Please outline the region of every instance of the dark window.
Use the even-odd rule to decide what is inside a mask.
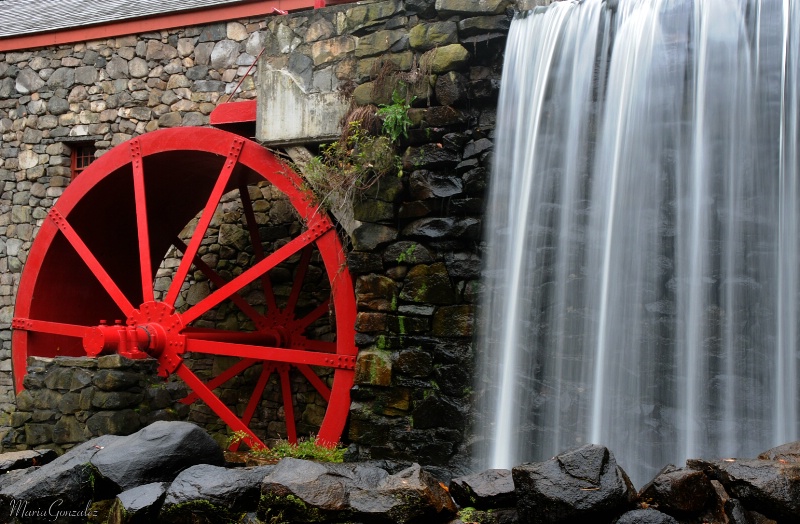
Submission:
[[[84,170],[94,161],[96,149],[93,144],[75,144],[71,146],[71,175],[73,179]]]

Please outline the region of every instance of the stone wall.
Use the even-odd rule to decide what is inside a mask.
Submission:
[[[207,125],[209,112],[231,92],[263,48],[265,67],[287,70],[310,91],[343,90],[358,104],[386,104],[400,81],[413,90],[412,129],[400,145],[404,175],[377,183],[352,209],[356,227],[351,233],[348,263],[356,281],[358,308],[357,341],[360,351],[349,426],[345,437],[354,458],[398,458],[449,466],[465,444],[473,370],[472,329],[479,287],[482,201],[489,169],[504,44],[515,2],[510,0],[377,0],[255,20],[245,20],[4,54],[0,53],[0,178],[5,186],[0,198],[0,404],[6,422],[26,418],[16,413],[10,378],[10,326],[16,289],[29,247],[50,206],[69,182],[69,140],[93,140],[99,154],[141,133],[170,126]],[[255,97],[255,82],[248,76],[237,99]],[[202,421],[214,425],[213,415]]]
[[[24,383],[25,389],[16,398],[17,409],[9,416],[9,426],[2,435],[4,449],[12,449],[18,445],[31,448],[46,446],[62,451],[100,435],[111,434],[130,434],[157,420],[181,420],[187,417],[190,407],[177,401],[187,395],[186,385],[178,382],[166,383],[156,375],[157,363],[153,360],[129,360],[113,354],[96,359],[85,357],[48,359],[31,357]]]

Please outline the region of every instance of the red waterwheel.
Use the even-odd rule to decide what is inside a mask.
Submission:
[[[262,444],[249,427],[271,375],[278,375],[288,440],[295,441],[297,434],[290,375],[301,376],[328,403],[316,439],[325,444],[338,443],[348,415],[356,352],[354,340],[355,304],[352,282],[335,228],[293,171],[258,144],[227,132],[209,128],[176,128],[142,135],[107,152],[71,183],[47,215],[33,244],[20,282],[13,325],[12,358],[16,390],[21,391],[28,356],[94,356],[114,352],[133,358],[153,357],[159,361],[159,375],[177,374],[192,391],[185,403],[201,399],[233,430],[247,432],[250,445]],[[226,280],[198,256],[220,201],[238,193],[244,229],[252,247],[250,267]],[[250,193],[266,181],[286,195],[304,227],[289,240],[269,253],[263,247]],[[213,390],[254,366],[262,368],[245,408],[236,413]],[[313,257],[324,267],[331,295],[312,304],[298,304]],[[186,353],[234,357],[232,366],[204,382],[186,363]],[[223,304],[245,319],[250,329],[221,329],[200,320]],[[192,305],[179,304],[184,282],[199,270],[210,283],[210,293]],[[182,254],[168,286],[156,292],[155,277],[167,252]],[[293,274],[289,292],[277,299],[269,272],[289,263]],[[315,337],[312,327],[326,321],[334,325],[326,337]],[[195,227],[189,238],[179,236],[189,222]],[[328,286],[312,285],[317,293]]]

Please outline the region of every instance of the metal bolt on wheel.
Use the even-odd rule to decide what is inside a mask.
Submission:
[[[115,352],[130,358],[156,358],[161,376],[176,374],[193,390],[184,403],[202,399],[231,429],[247,433],[246,444],[264,445],[249,427],[271,375],[278,376],[288,440],[298,439],[290,374],[300,374],[328,404],[316,439],[328,445],[339,442],[349,409],[356,353],[354,328],[356,311],[352,282],[335,228],[293,171],[256,143],[224,131],[208,128],[175,128],[142,135],[107,152],[71,183],[46,217],[33,244],[21,278],[13,324],[12,359],[16,390],[21,391],[28,356],[96,356]],[[239,274],[227,280],[202,260],[198,253],[221,199],[237,191],[254,262]],[[270,253],[264,251],[249,191],[253,186],[267,181],[287,197],[304,227],[290,240]],[[254,389],[240,414],[225,404],[213,390],[257,365],[261,367]],[[314,305],[298,305],[313,258],[320,259],[330,288],[330,296]],[[234,357],[235,364],[205,382],[187,365],[186,354]],[[222,304],[233,305],[253,329],[233,330],[208,327],[201,319]],[[183,304],[180,295],[186,281],[199,270],[211,284],[211,293],[192,305]],[[287,297],[277,298],[269,272],[292,259],[294,277]],[[167,252],[180,253],[181,258],[164,293],[156,290],[155,277]],[[315,338],[310,326],[331,318],[335,337]],[[185,242],[179,235],[193,219],[193,232]]]

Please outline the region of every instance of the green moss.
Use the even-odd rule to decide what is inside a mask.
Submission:
[[[397,317],[398,321],[398,325],[401,336],[402,335],[406,334],[405,323],[405,317],[403,316],[399,316]]]
[[[396,260],[398,264],[406,262],[411,263],[415,263],[417,259],[415,255],[418,245],[416,244],[412,244],[402,252],[398,256]]]
[[[478,511],[473,507],[466,507],[459,510],[458,514],[458,518],[467,524],[480,521],[476,520],[479,518]]]
[[[295,445],[287,441],[279,441],[270,448],[251,450],[250,453],[258,457],[279,459],[288,457],[300,459],[313,460],[320,462],[330,462],[339,463],[343,462],[344,456],[346,449],[339,444],[332,446],[327,446],[316,441],[316,439],[300,439]]]
[[[170,506],[163,511],[164,516],[168,518],[171,522],[188,522],[186,523],[206,522],[234,524],[243,518],[246,512],[238,512],[232,511],[228,508],[214,504],[207,500],[200,499],[185,502]]]
[[[284,495],[280,495],[273,493],[261,494],[258,517],[262,520],[272,524],[286,524],[298,522],[306,523],[325,522],[327,521],[326,517],[322,511],[317,508],[311,507],[298,497],[290,494]]]

